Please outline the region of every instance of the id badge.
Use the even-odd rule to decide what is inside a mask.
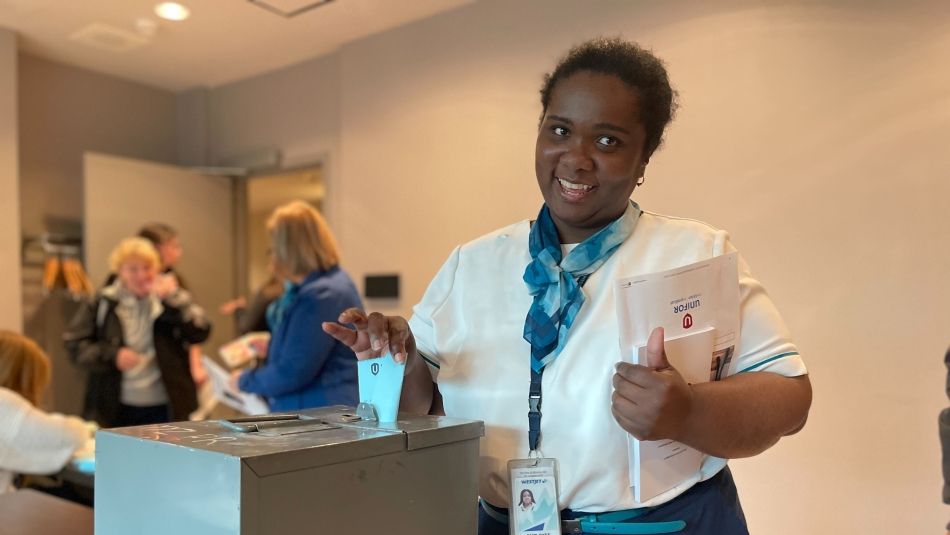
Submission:
[[[510,535],[561,535],[560,514],[558,498],[558,473],[557,460],[552,458],[511,459],[508,463],[510,488],[509,529]]]

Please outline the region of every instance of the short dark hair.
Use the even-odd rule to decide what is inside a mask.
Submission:
[[[167,224],[159,222],[155,222],[147,224],[140,229],[138,233],[139,237],[144,238],[151,242],[155,247],[159,246],[178,236],[178,232],[174,228]]]
[[[646,132],[645,149],[647,158],[660,146],[665,128],[673,118],[677,105],[677,93],[671,86],[663,62],[650,51],[624,39],[599,37],[585,42],[572,48],[558,63],[553,71],[545,76],[541,90],[542,118],[548,107],[554,89],[558,82],[580,72],[585,71],[615,76],[635,90],[640,100],[640,116]]]

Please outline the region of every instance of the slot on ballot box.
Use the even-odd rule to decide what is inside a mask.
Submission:
[[[402,416],[395,422],[366,421],[352,407],[336,406],[290,414],[274,414],[224,420],[184,422],[102,430],[97,433],[97,460],[95,525],[97,535],[137,533],[142,534],[257,535],[311,533],[467,534],[476,532],[478,443],[485,430],[481,422],[434,416]]]

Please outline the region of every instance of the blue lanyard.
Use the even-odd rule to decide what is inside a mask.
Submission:
[[[532,453],[538,451],[538,447],[540,440],[540,427],[542,415],[541,411],[542,401],[542,379],[544,368],[541,368],[538,372],[529,366],[531,373],[528,401],[529,410],[528,414],[529,432],[529,449]],[[586,274],[577,278],[578,285],[582,288],[589,278],[590,274]]]

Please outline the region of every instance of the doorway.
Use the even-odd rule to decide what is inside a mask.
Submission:
[[[252,176],[246,179],[245,209],[246,295],[251,296],[259,288],[270,279],[267,250],[270,244],[265,224],[273,210],[279,206],[295,200],[307,202],[323,214],[326,195],[325,175],[321,163],[272,174]]]

